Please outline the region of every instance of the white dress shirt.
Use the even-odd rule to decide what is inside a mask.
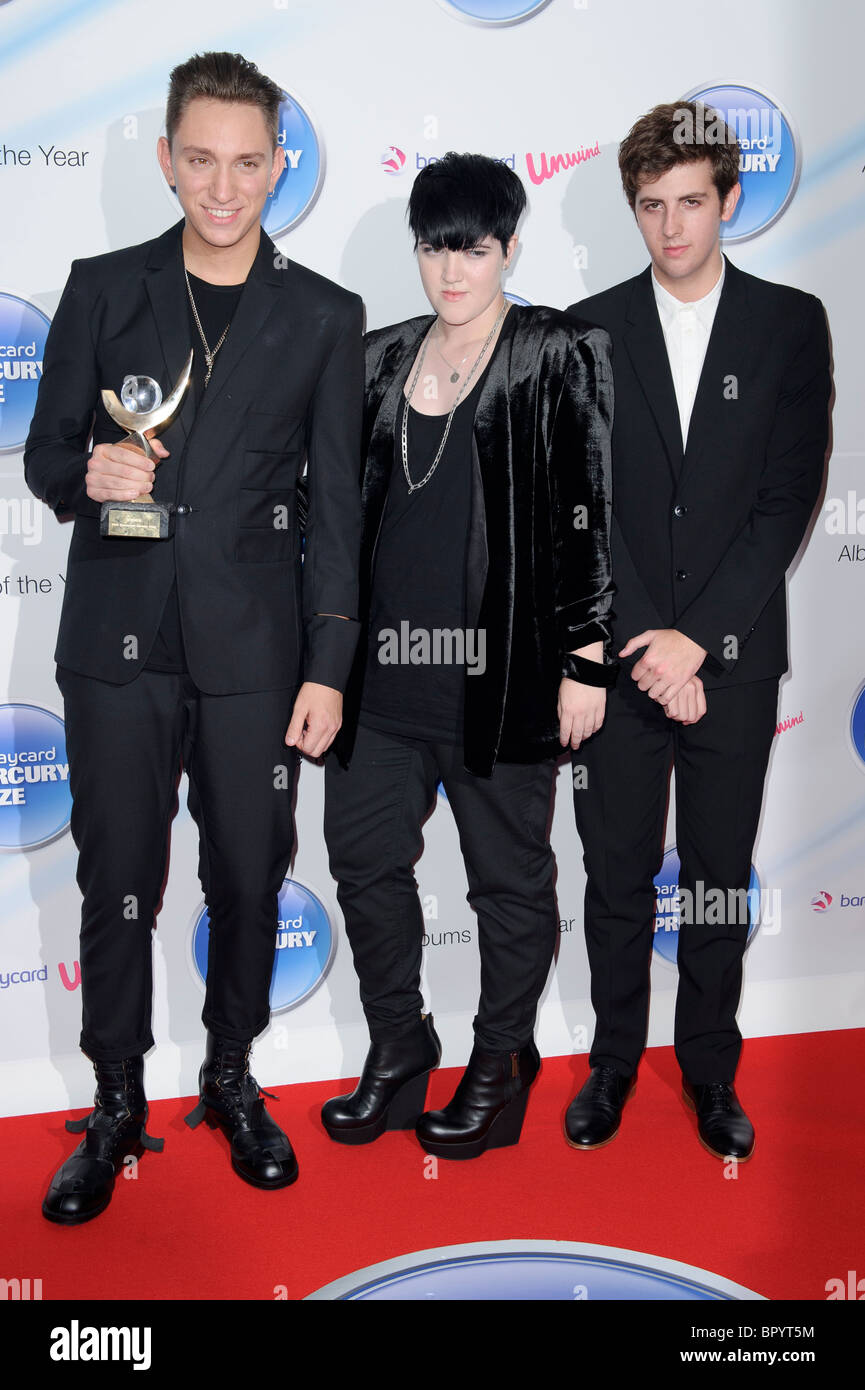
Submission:
[[[684,303],[675,298],[660,284],[652,269],[652,283],[670,364],[680,419],[683,447],[686,447],[690,419],[711,331],[724,280],[725,264],[722,256],[721,273],[714,287],[702,298],[694,302]]]

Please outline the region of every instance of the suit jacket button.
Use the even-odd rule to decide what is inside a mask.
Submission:
[[[191,507],[187,504],[179,504],[176,508],[177,515],[186,515],[191,511]]]
[[[673,510],[675,516],[679,518],[684,516],[688,513],[688,507],[678,503]]]
[[[676,578],[680,581],[685,580],[688,576],[688,572],[682,569],[676,570]]]

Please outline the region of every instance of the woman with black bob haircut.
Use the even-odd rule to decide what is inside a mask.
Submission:
[[[326,769],[325,832],[372,1042],[356,1090],[325,1103],[321,1119],[331,1139],[350,1144],[370,1143],[386,1129],[414,1127],[424,1150],[442,1158],[473,1158],[490,1148],[516,1143],[540,1059],[533,1037],[537,1006],[552,960],[558,925],[548,827],[557,756],[598,730],[615,667],[606,661],[612,591],[609,546],[612,389],[607,334],[552,309],[510,304],[501,290],[526,200],[521,182],[507,166],[482,155],[449,153],[417,175],[407,209],[423,286],[434,312],[367,333],[360,611],[363,631],[345,701],[344,722]],[[440,779],[454,815],[478,926],[481,984],[473,1050],[454,1096],[442,1110],[423,1113],[429,1072],[440,1062],[441,1046],[420,993],[423,916],[413,869]]]

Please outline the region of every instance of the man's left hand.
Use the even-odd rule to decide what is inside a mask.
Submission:
[[[652,699],[664,705],[669,704],[679,693],[684,685],[697,673],[707,654],[705,650],[676,629],[658,629],[645,631],[630,639],[618,655],[624,659],[643,646],[645,650],[633,667],[632,678]]]
[[[342,694],[334,688],[306,681],[299,690],[285,737],[286,746],[296,746],[299,751],[312,758],[321,757],[330,746],[342,723]]]

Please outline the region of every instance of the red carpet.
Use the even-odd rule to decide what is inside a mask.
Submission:
[[[96,1220],[76,1228],[58,1228],[43,1220],[39,1206],[53,1170],[79,1141],[64,1131],[62,1113],[0,1120],[1,1171],[6,1204],[1,1275],[42,1279],[42,1299],[294,1299],[359,1268],[414,1250],[465,1242],[521,1238],[590,1242],[663,1255],[722,1275],[770,1299],[825,1300],[825,1281],[862,1269],[863,1227],[861,1078],[865,1061],[865,1030],[747,1040],[736,1088],[757,1129],[757,1151],[734,1180],[697,1142],[694,1118],[681,1103],[678,1071],[671,1047],[647,1052],[617,1140],[592,1154],[573,1152],[564,1142],[561,1125],[565,1108],[587,1073],[587,1057],[548,1059],[533,1091],[520,1144],[465,1163],[438,1162],[438,1178],[428,1178],[429,1162],[410,1132],[387,1134],[370,1146],[352,1149],[329,1142],[317,1119],[321,1102],[343,1087],[324,1082],[283,1088],[269,1107],[289,1134],[299,1156],[300,1178],[290,1189],[266,1194],[243,1183],[230,1171],[226,1139],[203,1125],[192,1133],[181,1120],[193,1102],[173,1100],[153,1104],[149,1132],[166,1137],[163,1154],[144,1153],[136,1181],[119,1177],[111,1207]],[[428,1104],[441,1105],[453,1094],[457,1071],[434,1074]]]

